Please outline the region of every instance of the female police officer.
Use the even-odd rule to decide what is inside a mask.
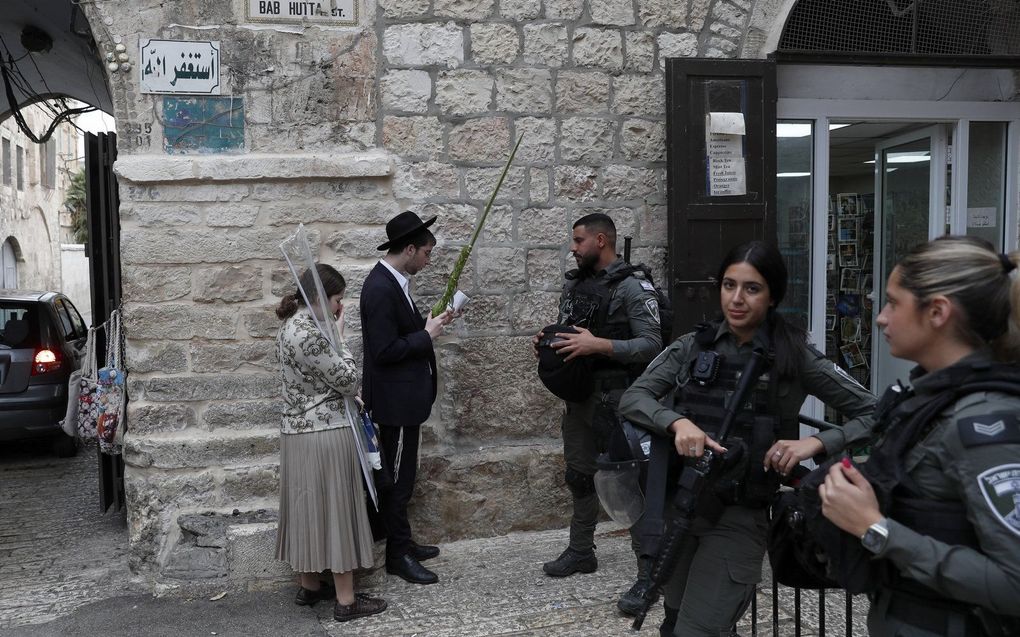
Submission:
[[[681,337],[656,358],[621,398],[620,414],[632,422],[673,439],[678,454],[691,459],[700,457],[706,447],[718,452],[743,447],[742,461],[728,469],[706,497],[718,498],[716,520],[695,519],[669,583],[665,587],[666,620],[659,632],[687,637],[728,635],[749,604],[760,577],[765,548],[766,508],[781,475],[789,474],[803,459],[837,452],[869,436],[875,399],[871,394],[806,343],[806,334],[786,322],[776,310],[786,291],[787,273],[781,255],[773,246],[755,240],[732,249],[720,265],[718,279],[723,320],[699,326],[699,330]],[[771,367],[760,377],[726,441],[714,440],[724,407],[753,348],[763,342],[770,343]],[[844,427],[799,439],[798,413],[807,394],[815,395],[849,417]],[[674,389],[674,398],[659,402]]]
[[[998,255],[984,242],[962,237],[946,237],[920,246],[898,263],[888,279],[885,305],[877,319],[894,356],[918,363],[900,408],[880,412],[876,432],[888,431],[859,470],[848,463],[833,465],[819,491],[823,515],[842,530],[861,539],[865,549],[884,559],[871,561],[883,569],[868,617],[869,633],[874,636],[985,635],[1020,635],[1020,438],[1020,381],[1018,328],[1020,324],[1020,289],[1016,269],[1020,254]],[[917,431],[900,444],[899,453],[889,453],[904,431]],[[934,406],[926,419],[918,416],[929,402]],[[973,392],[977,380],[994,384]],[[884,495],[881,509],[876,490]]]

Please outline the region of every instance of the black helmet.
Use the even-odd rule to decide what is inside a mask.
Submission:
[[[550,346],[553,342],[564,340],[560,337],[555,337],[556,333],[578,333],[575,327],[559,324],[543,327],[538,345],[539,358],[538,373],[544,385],[557,397],[570,402],[582,402],[588,398],[594,390],[594,380],[592,376],[591,363],[587,357],[577,357],[569,361],[564,360],[565,356],[560,354]]]

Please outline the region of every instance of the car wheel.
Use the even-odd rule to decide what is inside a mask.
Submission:
[[[55,438],[53,442],[53,451],[58,457],[65,458],[73,457],[77,454],[79,446],[77,437],[72,437],[60,432]]]

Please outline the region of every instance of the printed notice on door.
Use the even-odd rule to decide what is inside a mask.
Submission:
[[[743,113],[716,112],[706,115],[706,147],[709,196],[738,196],[746,194],[746,166],[743,154],[743,140],[745,132]]]

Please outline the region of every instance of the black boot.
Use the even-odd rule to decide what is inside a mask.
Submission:
[[[580,552],[568,547],[557,559],[543,564],[543,569],[546,574],[553,577],[565,577],[578,572],[583,573],[592,573],[597,569],[598,563],[593,548],[585,552]]]
[[[674,608],[670,607],[664,603],[664,620],[659,629],[660,637],[673,637],[675,627],[679,611],[679,608]]]
[[[658,598],[658,593],[652,590],[652,583],[647,574],[642,574],[627,592],[622,595],[617,604],[619,611],[625,615],[632,616],[636,616],[640,610],[644,607],[644,600],[646,595],[651,595],[653,604]]]

